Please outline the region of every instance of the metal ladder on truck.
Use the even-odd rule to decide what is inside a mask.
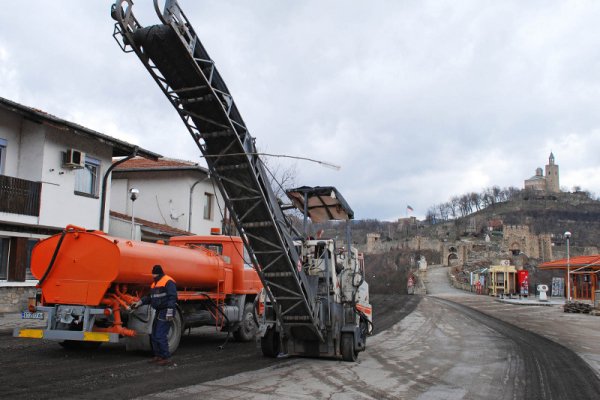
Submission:
[[[162,24],[142,27],[132,13],[133,0],[119,0],[113,5],[112,17],[117,21],[113,35],[124,52],[135,52],[180,116],[196,144],[206,159],[211,176],[222,194],[227,207],[264,286],[270,301],[274,304],[277,323],[302,334],[309,340],[323,342],[327,334],[313,290],[309,285],[307,276],[301,270],[301,259],[296,249],[285,217],[271,188],[267,173],[258,156],[254,141],[247,128],[225,83],[185,15],[175,0],[167,0],[161,13],[156,0],[155,7]]]

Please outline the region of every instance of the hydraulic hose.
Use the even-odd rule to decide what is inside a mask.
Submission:
[[[207,298],[207,299],[212,305],[216,312],[218,312],[223,316],[227,323],[228,326],[229,324],[229,320],[227,316],[225,314],[216,304],[213,299],[209,298],[211,297],[204,293],[200,293]],[[228,328],[227,335],[227,336],[224,343],[218,347],[219,350],[223,350],[226,344],[227,344],[230,337],[230,331]]]
[[[128,311],[130,316],[144,323],[149,323],[150,321],[150,307],[148,307],[147,315],[147,319],[145,320],[141,317],[132,312],[134,311],[132,310]]]
[[[54,252],[48,267],[47,268],[44,274],[37,284],[37,287],[41,287],[42,284],[45,280],[51,271],[53,267],[60,248],[62,244],[64,238],[67,232],[66,230],[67,229],[63,230],[60,238]]]

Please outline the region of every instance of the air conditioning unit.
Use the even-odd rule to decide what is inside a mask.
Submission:
[[[80,168],[85,168],[85,153],[75,149],[67,149],[66,153],[63,153],[63,167],[75,169]]]

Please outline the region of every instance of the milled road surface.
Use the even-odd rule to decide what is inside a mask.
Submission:
[[[502,337],[485,326],[474,325],[472,320],[430,298],[424,298],[408,317],[368,341],[368,352],[359,354],[359,363],[348,363],[337,361],[302,359],[291,359],[265,369],[236,375],[228,378],[156,394],[145,398],[162,399],[191,399],[196,398],[227,399],[260,399],[271,398],[304,399],[411,399],[514,398],[519,391],[513,383],[518,379],[518,369],[505,361],[512,348],[506,343],[498,339]],[[504,395],[496,397],[499,392]]]
[[[600,317],[583,314],[564,313],[561,306],[526,306],[498,301],[496,298],[484,295],[476,295],[453,288],[448,283],[447,268],[435,267],[428,271],[428,294],[458,303],[537,334],[565,346],[576,353],[590,365],[598,377],[600,377]]]
[[[12,338],[8,332],[0,333],[0,377],[2,398],[37,399],[63,398],[92,399],[104,398],[109,399],[131,398],[226,377],[244,372],[282,364],[282,360],[264,358],[254,343],[239,343],[231,340],[222,351],[217,349],[225,340],[226,334],[214,331],[214,327],[193,330],[191,335],[183,337],[179,348],[174,357],[178,366],[165,368],[147,364],[149,356],[143,353],[127,353],[121,345],[105,345],[94,351],[66,351],[56,343],[31,339]],[[389,328],[410,313],[417,306],[418,298],[409,296],[373,296],[372,301],[378,311],[375,320],[377,331]]]
[[[165,368],[148,365],[146,355],[124,352],[122,346],[105,346],[94,352],[67,353],[55,344],[5,336],[0,341],[0,373],[4,398],[162,398],[261,399],[271,398],[312,399],[582,399],[598,398],[600,382],[593,369],[576,354],[573,349],[593,362],[600,353],[598,331],[593,328],[596,317],[568,318],[572,329],[560,329],[553,325],[565,315],[552,307],[524,307],[499,303],[485,296],[472,296],[448,287],[445,270],[432,268],[429,275],[428,289],[432,296],[373,296],[376,335],[368,339],[366,352],[360,353],[358,363],[318,359],[292,358],[272,360],[262,357],[255,344],[229,343],[223,351],[216,350],[225,335],[204,329],[184,338],[176,357],[178,366]],[[534,330],[541,329],[537,321],[552,328],[550,338],[567,344],[568,348],[514,325]],[[578,331],[580,326],[591,338],[568,332]]]

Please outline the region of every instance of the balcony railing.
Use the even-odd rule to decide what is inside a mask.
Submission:
[[[39,216],[41,186],[41,182],[35,182],[8,176],[0,175],[0,212],[4,212],[16,214],[35,216]]]

